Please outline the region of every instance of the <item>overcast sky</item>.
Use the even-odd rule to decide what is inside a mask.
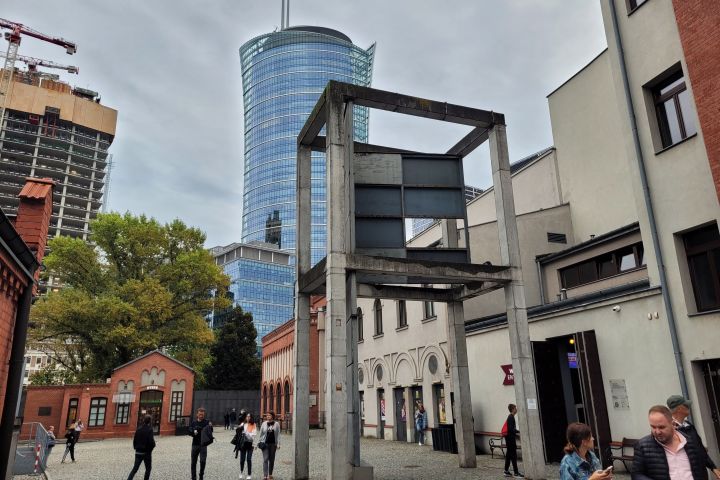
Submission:
[[[247,40],[280,26],[280,0],[217,0],[201,2],[186,0],[3,0],[0,17],[23,23],[37,30],[77,42],[78,54],[67,56],[61,48],[25,37],[19,53],[80,67],[80,75],[60,75],[74,85],[99,91],[103,104],[119,110],[117,134],[111,149],[114,159],[109,198],[110,210],[145,213],[165,222],[178,218],[207,232],[207,246],[224,245],[241,239],[243,150],[242,95],[238,48]],[[553,144],[546,95],[594,58],[606,45],[599,0],[335,0],[293,0],[290,11],[290,25],[319,25],[341,30],[363,49],[377,42],[373,87],[505,113],[512,161]],[[370,118],[370,143],[442,153],[469,129],[372,110]],[[491,183],[486,149],[465,159],[466,182],[483,188]]]

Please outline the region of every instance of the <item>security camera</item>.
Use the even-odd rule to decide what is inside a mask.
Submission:
[[[622,308],[618,305],[616,305],[612,307],[612,311],[615,312],[619,312],[621,309]]]

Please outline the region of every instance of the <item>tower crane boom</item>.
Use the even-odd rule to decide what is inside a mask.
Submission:
[[[79,68],[75,66],[61,64],[48,60],[32,57],[20,55],[16,55],[16,60],[26,64],[29,71],[34,72],[36,71],[38,66],[43,67],[64,70],[72,74],[79,74]],[[0,57],[6,58],[5,52],[0,52]]]

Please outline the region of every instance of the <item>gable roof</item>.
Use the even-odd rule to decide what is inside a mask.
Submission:
[[[195,370],[189,366],[168,355],[157,349],[147,353],[113,369],[113,372],[125,367],[131,364],[141,360],[153,354],[158,354],[186,368],[195,373]]]

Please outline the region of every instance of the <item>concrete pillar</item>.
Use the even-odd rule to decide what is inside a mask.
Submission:
[[[518,236],[505,125],[496,125],[490,131],[489,139],[493,182],[494,186],[500,253],[502,264],[511,266],[513,280],[504,288],[507,310],[508,328],[512,361],[515,379],[515,389],[518,412],[517,423],[522,436],[522,460],[526,477],[530,479],[541,479],[545,477],[545,465],[542,436],[537,399],[537,393],[528,324]]]
[[[310,336],[310,295],[299,292],[299,282],[296,282],[295,331],[293,359],[294,359],[293,406],[293,450],[294,478],[297,480],[309,478],[309,394],[310,372],[309,366]],[[298,279],[311,269],[311,148],[299,145],[297,157],[297,213],[296,217],[297,241],[296,271]]]
[[[474,431],[472,417],[472,403],[471,399],[467,349],[465,334],[465,324],[463,302],[449,302],[447,306],[448,318],[447,322],[449,357],[455,404],[455,432],[458,445],[458,456],[459,466],[463,468],[476,468],[477,464],[475,454]]]
[[[326,373],[327,377],[326,410],[326,426],[327,444],[326,479],[350,480],[353,470],[350,461],[352,447],[349,442],[348,417],[348,398],[350,385],[347,376],[348,357],[347,352],[347,325],[349,308],[353,303],[351,298],[348,306],[348,291],[345,254],[352,251],[349,225],[352,221],[349,206],[351,186],[349,182],[352,141],[352,103],[344,103],[341,97],[330,90],[326,99],[328,117],[326,126],[327,136],[326,158],[327,204],[327,251],[326,276],[327,307],[326,326]]]

